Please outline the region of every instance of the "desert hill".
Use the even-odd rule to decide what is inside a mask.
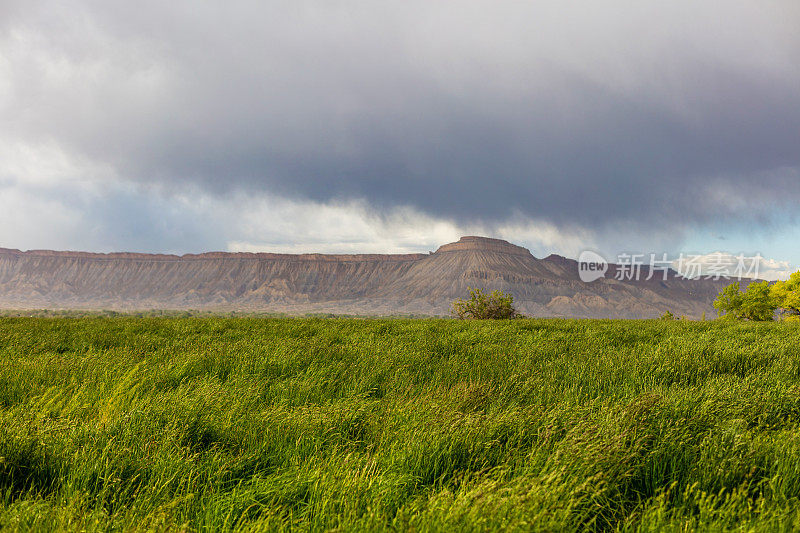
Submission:
[[[659,275],[648,281],[618,281],[613,278],[614,264],[605,278],[587,284],[579,280],[577,261],[554,255],[538,260],[526,249],[498,239],[470,236],[440,247],[434,254],[383,255],[377,254],[348,255],[248,253],[218,252],[182,255],[119,253],[108,254],[0,249],[0,308],[30,309],[35,308],[143,310],[148,309],[200,309],[287,312],[291,313],[322,312],[369,314],[447,314],[451,301],[466,295],[467,287],[495,288],[513,293],[519,311],[531,316],[560,316],[598,318],[645,318],[658,316],[668,309],[676,314],[698,317],[704,312],[714,317],[711,302],[727,281],[687,280],[672,272],[664,282]]]

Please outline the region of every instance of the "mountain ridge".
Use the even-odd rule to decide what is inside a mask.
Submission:
[[[684,279],[671,270],[666,279],[623,281],[612,279],[617,267],[611,264],[606,277],[590,283],[580,282],[576,260],[552,254],[539,260],[527,249],[500,239],[468,235],[453,243],[444,244],[430,254],[290,254],[239,252],[210,252],[195,254],[100,253],[0,248],[0,308],[26,309],[37,308],[143,310],[154,308],[265,311],[293,313],[322,312],[364,314],[447,314],[452,300],[465,296],[470,286],[513,293],[517,308],[526,315],[592,318],[653,318],[668,310],[676,314],[694,317],[713,312],[711,302],[726,282]]]

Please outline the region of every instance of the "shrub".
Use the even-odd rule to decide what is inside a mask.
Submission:
[[[729,318],[743,319],[755,321],[771,321],[779,304],[771,293],[769,282],[762,282],[751,282],[745,292],[741,292],[739,282],[735,282],[722,290],[713,304],[720,315]]]
[[[496,290],[489,294],[480,289],[469,288],[470,297],[466,300],[462,299],[458,299],[453,302],[451,309],[453,315],[460,319],[512,319],[519,316],[513,306],[513,296],[510,294],[504,294],[502,291]]]
[[[796,318],[800,315],[800,272],[795,272],[785,281],[777,281],[771,288],[771,294],[783,317]]]

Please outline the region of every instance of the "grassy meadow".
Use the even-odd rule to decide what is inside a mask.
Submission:
[[[734,322],[525,320],[501,321],[226,318],[6,318],[0,318],[0,528],[15,530],[135,530],[464,531],[477,530],[564,531],[791,531],[800,527],[800,327],[791,324]]]

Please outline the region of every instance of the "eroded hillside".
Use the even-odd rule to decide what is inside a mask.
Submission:
[[[641,318],[658,316],[669,308],[673,313],[696,317],[713,311],[710,304],[724,282],[685,280],[673,272],[665,282],[657,276],[652,280],[621,282],[608,277],[588,284],[578,280],[577,262],[556,255],[538,260],[526,249],[501,240],[478,237],[463,237],[457,242],[441,246],[435,253],[398,255],[351,255],[244,253],[217,252],[184,256],[128,253],[98,254],[79,252],[27,251],[0,249],[0,308],[144,309],[161,308],[270,311],[296,313],[321,312],[372,314],[392,314],[407,313],[446,314],[453,299],[464,296],[468,287],[497,288],[514,294],[518,309],[527,315],[608,318]]]

